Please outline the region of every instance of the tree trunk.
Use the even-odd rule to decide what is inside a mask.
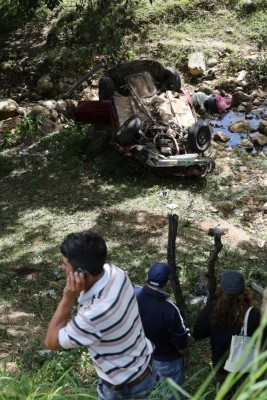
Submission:
[[[206,275],[207,279],[207,285],[209,293],[207,301],[208,302],[215,300],[216,296],[217,285],[216,266],[216,262],[218,258],[219,253],[223,247],[223,245],[221,241],[221,236],[227,232],[227,229],[216,227],[214,228],[210,228],[207,235],[215,237],[214,238],[214,249],[212,253],[210,255],[208,262],[208,270]]]

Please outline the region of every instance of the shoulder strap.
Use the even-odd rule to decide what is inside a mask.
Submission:
[[[242,329],[244,335],[247,336],[247,329],[249,314],[252,308],[253,307],[249,307],[247,311],[246,312],[244,319],[244,321]]]

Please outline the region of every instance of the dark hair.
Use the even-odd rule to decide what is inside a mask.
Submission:
[[[212,326],[219,328],[224,328],[231,327],[235,325],[242,325],[246,311],[251,306],[253,302],[251,293],[249,289],[245,288],[241,293],[235,294],[228,294],[220,289],[218,291],[218,299],[213,312],[212,317]]]
[[[89,272],[91,275],[96,276],[103,271],[103,266],[105,262],[107,254],[107,249],[106,244],[103,238],[97,234],[91,231],[87,230],[82,232],[72,233],[68,234],[62,243],[60,247],[61,252],[68,260],[72,266],[75,271],[79,268],[82,268]]]

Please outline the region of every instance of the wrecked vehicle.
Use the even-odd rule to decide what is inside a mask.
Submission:
[[[215,164],[212,158],[204,155],[211,143],[211,131],[209,125],[205,122],[197,119],[189,93],[181,89],[181,80],[175,68],[171,67],[165,68],[161,63],[151,60],[144,59],[128,62],[124,62],[106,70],[104,75],[99,82],[99,101],[80,101],[74,113],[76,123],[88,123],[93,124],[91,128],[97,132],[99,123],[107,123],[111,128],[111,142],[121,153],[134,159],[142,165],[154,172],[183,176],[204,176],[213,169]]]

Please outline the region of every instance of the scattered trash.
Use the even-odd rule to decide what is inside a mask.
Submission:
[[[193,305],[198,304],[205,305],[207,301],[207,297],[205,296],[196,296],[190,295],[185,299],[187,300],[185,300],[187,304],[191,304]]]
[[[52,289],[50,290],[38,292],[40,293],[38,295],[42,297],[51,297],[55,299],[57,298],[57,297],[56,293],[54,289]]]
[[[247,73],[245,70],[241,70],[243,71],[240,71],[236,80],[236,82],[243,81]]]
[[[162,190],[159,194],[160,197],[164,199],[168,199],[169,197],[169,190]]]
[[[45,350],[41,350],[37,351],[37,354],[41,356],[42,355],[46,354],[51,353],[51,350],[47,349],[43,349]]]
[[[230,98],[222,96],[218,94],[214,94],[208,95],[202,92],[197,92],[192,95],[192,100],[193,104],[196,108],[199,107],[200,109],[208,111],[210,113],[222,113],[232,106],[232,101]]]
[[[236,210],[234,210],[234,214],[238,217],[243,217],[244,216],[244,212],[242,210],[238,209]]]
[[[63,279],[64,276],[63,276],[62,272],[55,271],[54,270],[53,275],[55,281],[59,281],[59,280]]]
[[[25,157],[29,156],[29,152],[25,149],[21,149],[23,150],[19,151],[18,155],[24,157]]]
[[[167,204],[167,207],[173,210],[174,209],[178,207],[178,205],[173,203],[169,204]]]

